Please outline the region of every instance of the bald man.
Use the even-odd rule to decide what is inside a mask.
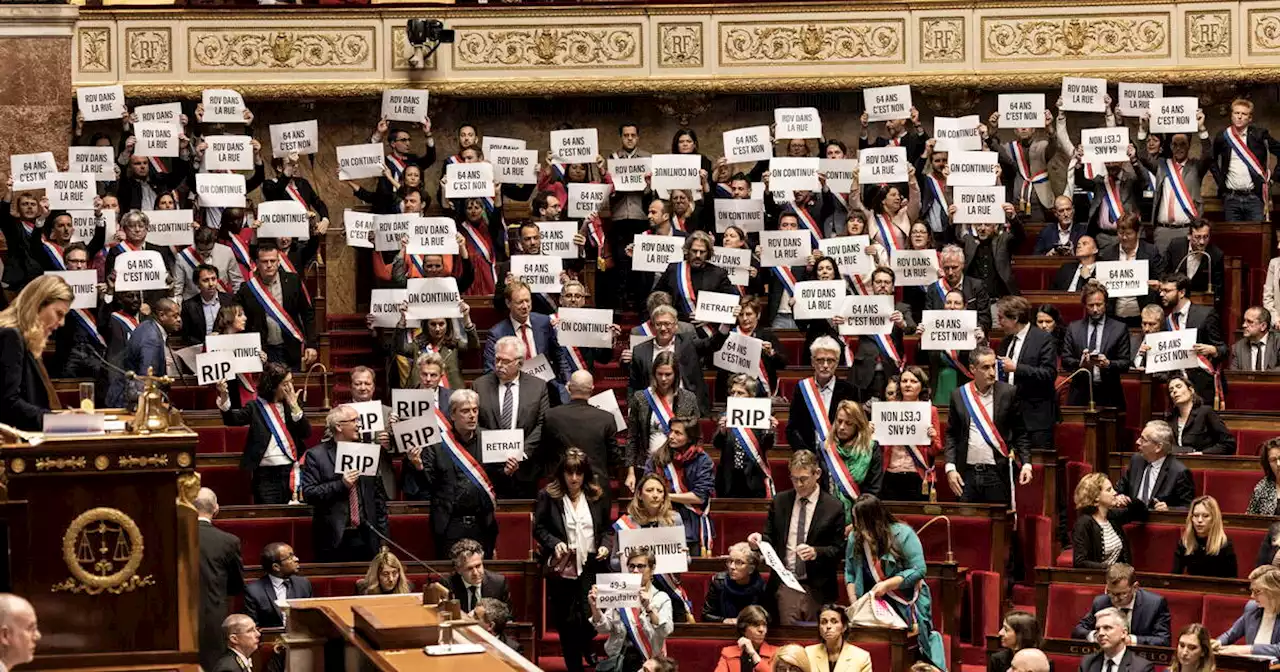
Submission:
[[[1009,672],[1050,672],[1050,667],[1049,660],[1042,650],[1031,648],[1026,648],[1018,651],[1013,657]]]
[[[227,615],[230,596],[242,594],[244,587],[240,540],[235,536],[214,526],[213,521],[219,510],[216,494],[210,488],[201,488],[194,502],[198,517],[200,552],[200,589],[199,652],[201,665],[207,670],[211,669],[225,651],[226,644],[221,626]]]
[[[32,662],[37,643],[41,638],[33,606],[25,599],[14,594],[0,593],[0,672],[8,671],[17,665]]]
[[[624,461],[616,438],[618,426],[612,413],[591,406],[588,401],[595,393],[593,375],[585,370],[578,370],[571,374],[567,386],[570,402],[547,410],[543,425],[542,463],[543,473],[549,476],[569,447],[577,447],[586,453],[596,475],[597,481],[609,497],[609,475],[618,471]]]
[[[223,621],[221,627],[224,637],[225,647],[221,655],[213,666],[207,669],[211,672],[249,672],[252,668],[252,659],[259,646],[261,634],[257,626],[251,618],[243,614],[232,614]]]

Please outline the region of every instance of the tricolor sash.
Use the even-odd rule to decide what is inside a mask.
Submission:
[[[281,250],[279,257],[281,267],[288,272],[298,277],[300,286],[308,305],[312,305],[312,300],[306,285],[305,277],[296,270],[285,251]]]
[[[1246,139],[1239,134],[1232,125],[1225,130],[1226,139],[1235,153],[1245,164],[1251,173],[1257,178],[1261,178],[1262,184],[1262,199],[1265,211],[1269,212],[1270,206],[1269,184],[1271,177],[1269,168],[1254,155],[1252,151],[1248,148]]]
[[[28,237],[32,236],[35,230],[35,225],[34,221],[24,220],[19,220],[25,232]]]
[[[922,450],[922,446],[908,445],[900,446],[886,446],[886,449],[901,448],[906,451],[912,462],[915,470],[922,480],[925,485],[933,482],[933,467],[928,462],[925,451]],[[886,453],[885,462],[887,465],[889,459]]]
[[[670,430],[670,423],[673,417],[673,411],[671,405],[663,398],[655,394],[651,386],[642,391],[652,411],[653,415],[657,418],[660,427],[664,434],[669,434]]]
[[[66,271],[66,267],[63,257],[63,251],[62,247],[50,241],[42,236],[40,240],[43,248],[50,259],[54,267],[58,270]]]
[[[733,427],[728,429],[733,439],[754,462],[764,475],[767,496],[772,499],[776,493],[776,489],[771,470],[767,457],[761,448],[760,441],[752,428]]]
[[[496,510],[496,495],[492,484],[482,466],[469,452],[462,448],[452,429],[452,424],[437,407],[435,411],[440,429],[442,443],[446,448],[451,459],[467,478],[487,495]]]
[[[695,514],[698,518],[698,539],[703,557],[709,556],[714,541],[714,533],[709,516],[710,506],[709,500],[706,506],[698,504],[680,504]],[[682,469],[672,462],[663,466],[663,471],[671,487],[672,494],[693,493],[684,482]]]
[[[178,254],[178,258],[189,266],[191,273],[193,284],[198,280],[197,268],[204,263],[200,258],[198,251],[194,245],[184,249]],[[230,283],[225,279],[219,276],[218,283],[224,293],[231,293],[232,289]],[[282,262],[285,257],[281,256]]]
[[[69,314],[80,324],[83,329],[89,333],[98,344],[104,348],[106,347],[106,343],[105,339],[99,331],[95,320],[87,309],[80,308],[72,310]]]
[[[815,248],[819,248],[821,243],[822,237],[820,230],[813,217],[806,208],[790,202],[787,207],[797,216],[801,228],[808,230],[812,237]]]
[[[245,283],[249,287],[250,292],[259,303],[269,318],[276,322],[280,327],[299,343],[305,344],[305,338],[302,331],[292,318],[276,300],[267,288],[263,286],[258,277],[254,275]]]
[[[117,253],[122,253],[134,251],[134,252],[144,250],[144,245],[135,245],[126,240],[123,240],[115,246]]]
[[[651,321],[646,321],[631,329],[631,335],[646,337],[653,337],[654,335]]]
[[[789,267],[771,267],[775,276],[780,282],[787,296],[795,296],[797,281],[793,272]]]
[[[130,336],[137,327],[139,323],[138,318],[121,311],[116,311],[111,314],[112,319],[118,323],[124,328],[126,336]]]
[[[1198,215],[1196,207],[1183,177],[1182,166],[1171,159],[1165,159],[1166,169],[1170,186],[1176,201],[1188,218],[1195,219]]]
[[[299,486],[300,467],[299,454],[293,438],[287,427],[283,414],[275,405],[259,398],[254,401],[257,408],[270,432],[284,453],[291,461],[290,479],[289,486],[291,497],[296,496]]]
[[[714,185],[715,195],[716,198],[732,198],[732,192],[727,185],[721,183],[717,183]]]
[[[869,569],[873,581],[876,585],[886,579],[881,558],[873,554],[869,545],[864,540],[862,547],[864,558]],[[887,592],[886,596],[905,606],[911,607],[913,614],[916,601],[921,593],[921,582],[917,582],[913,593],[909,598],[897,590]]]
[[[587,219],[587,231],[592,241],[597,247],[599,256],[603,256],[605,248],[606,238],[602,222],[598,214],[594,214]]]
[[[952,289],[948,281],[944,278],[938,278],[940,279],[931,286],[938,296],[941,304],[945,305],[946,296]]]
[[[1110,175],[1105,178],[1104,200],[1110,220],[1112,224],[1116,223],[1125,212],[1120,194],[1118,188],[1118,180]]]
[[[669,591],[675,594],[685,607],[686,613],[690,615],[694,614],[692,602],[677,575],[667,574],[655,574],[652,579],[661,586],[666,586]]]
[[[671,224],[673,228],[682,232],[688,232],[685,223],[685,219],[673,213],[671,216]]]
[[[832,433],[832,428],[827,406],[823,399],[815,379],[811,377],[801,381],[797,388],[809,414],[813,425],[821,442],[825,442]]]
[[[945,217],[949,209],[949,204],[946,197],[946,185],[939,180],[933,175],[928,175],[927,185],[928,184],[936,202],[940,205],[941,211]]]
[[[1035,184],[1046,182],[1048,178],[1047,172],[1043,170],[1032,174],[1026,149],[1022,147],[1021,143],[1015,140],[1010,142],[1008,146],[1018,171],[1019,177],[1023,180],[1019,193],[1020,203],[1023,207],[1024,212],[1030,212],[1032,192]]]
[[[294,181],[291,178],[285,188],[286,193],[291,199],[304,206],[304,209],[308,209],[309,207],[307,202],[300,192]]]
[[[840,341],[842,345],[842,364],[847,367],[852,367],[856,359],[856,352],[857,344],[859,340],[859,336],[853,335],[840,336]]]
[[[246,278],[251,276],[256,268],[256,265],[250,257],[249,250],[246,242],[237,234],[228,235],[227,241],[240,268],[242,276]]]
[[[956,350],[942,350],[939,353],[945,364],[950,367],[956,370],[967,378],[973,379],[971,371],[962,362],[960,356]]]
[[[855,500],[860,494],[860,490],[847,465],[838,453],[835,436],[833,434],[823,441],[819,452],[830,474],[835,488],[848,500]]]
[[[691,315],[696,311],[696,301],[697,293],[692,283],[690,266],[687,262],[681,261],[676,264],[676,289],[680,299],[685,305],[688,313]]]
[[[899,246],[895,236],[897,232],[897,228],[890,218],[880,213],[876,213],[873,219],[880,238],[890,255],[894,254],[899,250]]]
[[[466,221],[460,221],[458,227],[483,259],[490,267],[490,272],[496,285],[497,282],[496,269],[494,258],[494,254],[491,242],[487,240]]]
[[[649,636],[645,631],[642,624],[640,609],[636,607],[630,608],[621,608],[617,610],[629,640],[638,650],[643,659],[647,660],[653,656],[652,645]]]
[[[857,274],[853,274],[848,276],[847,277],[847,283],[853,293],[857,295],[866,296],[871,295],[872,292],[866,287],[861,275]]]
[[[569,346],[565,348],[568,351],[574,371],[581,370],[589,370],[587,366],[584,354],[581,348],[576,346]]]
[[[447,156],[444,163],[447,166],[456,163],[463,163],[464,161],[460,154]]]
[[[999,433],[990,414],[979,400],[975,383],[971,382],[960,387],[961,399],[968,413],[971,423],[975,424],[984,441],[994,450],[1007,459],[1020,462],[1017,454],[1012,456],[1005,440]]]
[[[161,157],[147,157],[152,168],[158,173],[165,173],[169,172],[167,167]]]
[[[388,154],[386,157],[386,165],[395,178],[400,179],[407,167],[407,163],[405,160],[394,154]]]
[[[892,362],[896,371],[900,372],[904,364],[902,358],[897,349],[891,337],[891,334],[872,334],[871,337],[880,351],[884,359]]]

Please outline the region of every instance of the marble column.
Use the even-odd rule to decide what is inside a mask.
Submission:
[[[79,9],[70,5],[18,5],[0,4],[0,63],[4,64],[0,69],[0,156],[47,151],[52,151],[60,164],[65,164],[71,135],[73,97],[71,63],[73,31]],[[0,166],[0,173],[7,177],[10,164],[6,159]]]

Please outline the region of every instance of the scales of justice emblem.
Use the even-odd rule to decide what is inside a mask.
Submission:
[[[62,544],[62,556],[72,577],[51,587],[53,592],[67,592],[97,595],[106,592],[117,595],[155,584],[152,575],[141,577],[136,574],[143,558],[144,542],[139,528],[131,518],[117,509],[100,507],[86,511],[75,518],[64,533]]]

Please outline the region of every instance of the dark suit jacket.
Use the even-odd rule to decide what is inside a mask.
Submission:
[[[698,269],[690,266],[690,278],[695,292],[708,291],[737,295],[737,291],[730,281],[726,270],[708,262]],[[672,263],[659,277],[654,287],[654,291],[665,291],[671,295],[678,313],[678,319],[682,321],[691,321],[692,313],[686,306],[678,287],[679,281],[675,274],[679,263]]]
[[[1158,279],[1164,274],[1165,260],[1153,243],[1139,239],[1136,255],[1137,260],[1148,260],[1148,274],[1150,279]],[[1120,257],[1119,243],[1113,245],[1109,245],[1099,250],[1098,261],[1118,261]],[[1157,290],[1151,290],[1146,296],[1136,297],[1140,306],[1160,303],[1159,295]],[[1110,299],[1108,307],[1108,313],[1114,313],[1115,299]]]
[[[529,374],[519,373],[518,400],[513,409],[516,427],[524,430],[526,460],[521,463],[521,468],[516,474],[516,480],[522,484],[519,492],[505,495],[523,498],[528,498],[534,494],[533,484],[539,473],[538,465],[547,461],[541,449],[544,419],[549,408],[549,402],[546,385],[539,379]],[[479,425],[480,429],[507,429],[501,425],[501,383],[495,373],[487,373],[473,381],[472,387],[480,399]]]
[[[1174,430],[1175,446],[1182,452],[1202,452],[1206,454],[1232,455],[1236,453],[1236,437],[1226,426],[1210,405],[1203,403],[1194,406],[1181,433],[1178,432],[1176,408],[1167,413],[1166,420]]]
[[[182,302],[181,308],[182,322],[182,329],[181,334],[183,342],[188,345],[203,344],[207,334],[212,325],[206,323],[203,307],[203,299],[197,294]],[[235,304],[235,298],[231,293],[219,292],[219,300],[222,307]]]
[[[997,275],[1010,295],[1020,295],[1018,282],[1013,267],[1013,256],[1020,247],[1024,234],[1024,230],[1021,215],[1010,220],[1007,232],[1003,230],[995,234],[991,244],[993,249],[994,271]],[[980,242],[975,236],[965,235],[961,242],[966,258],[965,272],[967,277],[973,270],[973,264]],[[993,279],[986,279],[986,286],[989,291],[995,283]]]
[[[761,360],[764,364],[768,380],[769,390],[773,392],[777,391],[777,370],[785,369],[788,363],[786,355],[778,338],[771,328],[764,326],[758,326],[751,336],[765,342],[770,343],[773,349],[773,355],[761,354]],[[725,399],[728,395],[728,381],[733,374],[717,367],[715,385],[716,399]],[[719,332],[711,339],[710,352],[719,351],[728,337],[728,332],[723,333]],[[765,390],[761,388],[757,392],[757,396],[766,396]],[[808,322],[830,324],[825,320],[815,320]],[[813,340],[806,338],[806,342],[811,343]],[[753,377],[759,377],[758,371]],[[803,352],[808,353],[807,347]]]
[[[265,575],[246,585],[244,595],[244,613],[252,618],[259,628],[282,627],[283,623],[282,613],[276,605],[275,591],[271,584],[269,575]],[[294,575],[286,579],[287,597],[291,599],[301,599],[313,597],[312,585],[306,577]]]
[[[1249,341],[1245,338],[1241,338],[1232,345],[1229,369],[1235,371],[1254,371],[1255,357]],[[1273,371],[1280,370],[1280,333],[1272,331],[1268,333],[1266,343],[1263,347],[1263,359],[1262,366],[1264,371]]]
[[[996,381],[994,385],[992,419],[998,432],[1005,440],[1012,454],[1016,454],[1023,464],[1030,464],[1030,446],[1023,419],[1023,413],[1017,398],[1021,393],[1015,386]],[[970,417],[960,395],[962,391],[958,388],[953,391],[950,399],[949,418],[945,443],[945,460],[962,472],[967,464],[967,456],[970,425]],[[1005,459],[996,451],[994,455],[997,467],[1003,472]]]
[[[990,308],[990,299],[986,285],[980,280],[965,274],[961,280],[959,288],[966,302],[966,309],[976,310],[978,323],[986,332],[990,332],[992,327],[992,318]],[[942,310],[945,304],[944,296],[940,295],[937,283],[925,286],[926,294],[924,309],[929,310]]]
[[[225,642],[223,647],[219,652],[215,653],[216,659],[211,660],[207,663],[203,662],[201,664],[207,672],[246,672],[235,653],[228,648],[225,648]]]
[[[548,475],[570,447],[577,447],[585,453],[596,475],[598,484],[608,492],[610,474],[616,472],[622,461],[616,436],[618,432],[613,415],[590,405],[584,400],[573,400],[565,404],[550,409],[546,412],[543,425],[542,452],[544,458],[542,474]]]
[[[250,426],[239,468],[252,472],[258,467],[272,437],[271,432],[255,402],[247,406],[239,409],[235,408],[222,413],[223,423],[229,426]],[[305,447],[305,443],[311,432],[311,426],[304,413],[296,423],[290,416],[286,405],[284,416],[286,426],[293,438],[300,455]]]
[[[538,544],[538,562],[545,566],[548,561],[554,557],[554,548],[561,543],[567,543],[568,537],[564,519],[564,499],[551,496],[545,488],[538,493],[535,504],[533,537]],[[591,548],[596,549],[603,547],[612,548],[614,541],[614,532],[612,523],[609,498],[603,496],[593,501],[588,500],[587,504],[592,520],[593,537]],[[599,564],[607,567],[608,559]],[[589,556],[594,564],[594,552]]]
[[[1076,274],[1080,269],[1081,263],[1077,260],[1072,260],[1066,262],[1058,268],[1052,281],[1050,289],[1061,292],[1075,292],[1084,288],[1086,282],[1093,277],[1093,275],[1083,276],[1077,279]],[[1071,287],[1072,280],[1076,280],[1075,287]],[[1096,270],[1090,272],[1096,274]]]
[[[1199,256],[1195,276],[1189,276],[1191,292],[1213,291],[1215,298],[1215,306],[1221,307],[1225,298],[1225,257],[1221,248],[1211,242]],[[1166,253],[1166,264],[1168,272],[1180,272],[1187,275],[1189,247],[1189,240],[1184,237],[1178,237],[1171,242]]]
[[[315,560],[325,562],[339,545],[350,520],[350,507],[348,489],[343,480],[343,474],[336,471],[337,443],[329,439],[307,450],[301,471],[300,488],[303,501],[312,507],[312,534]],[[356,483],[362,530],[372,548],[380,547],[380,540],[362,527],[367,523],[384,535],[389,535],[389,521],[387,509],[387,497],[381,478],[376,476],[360,476]],[[385,455],[380,459],[389,459]]]
[[[1120,666],[1115,672],[1154,672],[1154,668],[1151,662],[1127,649],[1123,655]],[[1106,661],[1101,651],[1088,655],[1082,661],[1079,668],[1079,672],[1103,672]]]
[[[1171,508],[1188,508],[1195,497],[1195,487],[1191,472],[1176,456],[1167,455],[1152,489],[1148,495],[1149,500],[1143,503],[1150,505],[1154,499],[1163,502]],[[1142,454],[1136,452],[1131,458],[1128,467],[1116,485],[1115,492],[1138,500],[1149,464]]]
[[[1105,317],[1096,350],[1107,358],[1109,364],[1099,370],[1098,382],[1094,384],[1092,375],[1080,375],[1072,379],[1066,402],[1072,406],[1086,405],[1090,398],[1089,387],[1093,386],[1093,399],[1098,406],[1125,408],[1125,399],[1120,382],[1121,374],[1127,372],[1131,365],[1131,344],[1127,327],[1122,321]],[[1063,369],[1073,373],[1081,367],[1083,351],[1089,347],[1089,319],[1082,319],[1070,323],[1067,327],[1061,349],[1061,364]]]
[[[712,349],[712,339],[696,337],[689,338],[677,333],[675,337],[675,352],[680,385],[694,394],[697,399],[700,415],[709,416],[711,406],[709,394],[702,372],[701,357]],[[628,387],[628,398],[649,386],[656,341],[651,340],[636,346],[632,354]]]
[[[1078,515],[1072,533],[1073,567],[1104,570],[1109,566],[1104,561],[1104,545],[1102,528],[1092,515],[1094,509],[1088,508]],[[1145,521],[1148,515],[1148,509],[1143,501],[1135,499],[1124,509],[1109,509],[1107,518],[1121,541],[1121,551],[1116,561],[1132,565],[1131,549],[1123,525],[1128,522]]]
[[[287,330],[282,330],[286,364],[292,369],[297,370],[300,366],[303,347],[316,347],[316,333],[314,321],[314,309],[304,294],[301,282],[298,276],[287,272],[280,272],[279,277],[281,284],[282,308],[294,321],[302,333],[305,343],[297,343]],[[246,317],[246,332],[258,332],[262,335],[263,345],[266,346],[268,317],[265,310],[251,292],[249,283],[247,278],[236,294],[236,302],[243,307]]]
[[[1058,245],[1059,237],[1058,233],[1059,227],[1057,221],[1047,221],[1038,236],[1033,254],[1038,255],[1046,255]],[[1069,236],[1069,244],[1073,253],[1075,245],[1079,238],[1086,234],[1087,224],[1083,222],[1073,222]]]
[[[210,522],[201,520],[198,525],[200,556],[200,591],[201,599],[199,627],[200,631],[199,643],[201,664],[209,669],[226,649],[226,641],[222,632],[222,623],[228,614],[229,597],[241,594],[244,589],[243,572],[240,540],[234,535],[219,529]]]
[[[858,345],[854,352],[854,361],[849,370],[848,378],[855,391],[855,400],[866,403],[873,397],[882,397],[884,389],[873,389],[876,363],[882,356],[879,347],[871,336],[859,336]],[[910,312],[910,307],[905,303],[896,303],[894,309],[902,313],[904,320],[905,330],[895,325],[891,330],[890,339],[906,364],[906,353],[904,345],[904,333],[914,333],[916,326]],[[893,374],[894,364],[886,359],[882,364],[886,379]],[[843,342],[838,337],[836,342]]]
[[[1166,599],[1162,596],[1138,587],[1131,606],[1130,623],[1130,633],[1136,637],[1139,645],[1167,647],[1171,645],[1170,613]],[[1099,611],[1114,606],[1110,596],[1104,593],[1093,600],[1089,612],[1083,616],[1072,632],[1072,639],[1087,639],[1087,634],[1095,629],[1095,614]]]
[[[50,410],[50,401],[39,371],[40,363],[32,356],[17,328],[0,328],[0,417],[4,417],[4,422],[22,430],[41,431],[43,423],[43,415]]]
[[[1239,641],[1253,646],[1252,654],[1269,656],[1273,658],[1280,654],[1280,629],[1273,629],[1270,644],[1253,644],[1254,640],[1258,634],[1264,615],[1263,609],[1256,601],[1250,600],[1246,605],[1242,614],[1233,624],[1227,632],[1218,637],[1218,641],[1223,644],[1231,644]]]
[[[135,209],[142,209],[142,181],[147,182],[157,194],[174,190],[189,177],[191,166],[189,162],[178,158],[161,158],[165,165],[170,169],[166,172],[159,172],[149,165],[149,172],[146,180],[136,180],[127,169],[122,169],[120,178],[117,183],[116,193],[119,204],[119,212],[126,213]],[[122,154],[123,144],[132,133],[128,132],[121,137],[121,146],[116,149],[117,157]]]
[[[511,602],[507,581],[504,575],[486,570],[480,586],[480,598],[494,598],[510,606]],[[453,597],[459,601],[464,612],[471,612],[477,606],[472,601],[465,584],[459,574],[455,573],[449,576],[447,586],[452,593]]]
[[[495,512],[483,493],[478,494],[480,510],[460,510],[459,500],[464,488],[474,487],[453,461],[443,444],[437,444],[422,452],[423,470],[416,469],[406,457],[403,467],[403,492],[406,500],[429,501],[433,514],[430,518],[432,534],[443,535],[453,514],[475,516],[489,538],[476,540],[490,548],[498,533]],[[500,497],[512,489],[511,478],[503,474],[503,464],[481,464],[495,489],[495,494]],[[482,458],[478,431],[469,441],[457,436],[459,444],[479,462]],[[444,558],[449,550],[445,548],[436,548],[437,557]]]
[[[142,250],[159,252],[165,265],[167,277],[172,277],[171,270],[174,266],[175,258],[173,251],[168,246],[159,246],[144,242]],[[118,244],[113,244],[107,248],[105,267],[108,277],[115,269],[116,260],[123,252],[123,248]],[[163,296],[168,293],[164,290],[148,290],[147,295],[151,296],[153,291]],[[129,212],[124,209],[120,212]],[[38,240],[33,242],[38,245]],[[121,200],[123,208],[123,196]]]
[[[559,345],[557,336],[548,316],[534,311],[529,317],[530,337],[538,354],[545,354],[558,382],[563,384],[571,373],[563,348]],[[484,372],[488,373],[494,371],[494,360],[497,341],[504,336],[518,336],[510,319],[505,317],[489,328],[482,355]]]
[[[1230,350],[1225,341],[1221,320],[1221,312],[1209,306],[1191,304],[1188,308],[1186,322],[1182,328],[1197,328],[1197,343],[1212,345],[1216,348],[1216,352],[1209,360],[1216,366],[1221,366],[1228,361]],[[1213,377],[1209,372],[1197,366],[1186,370],[1186,375],[1201,398],[1211,404],[1216,395]],[[1166,329],[1172,318],[1166,317]],[[1223,385],[1226,386],[1226,379],[1223,377]]]
[[[308,180],[296,175],[291,178],[279,174],[276,179],[267,180],[262,183],[262,194],[265,201],[294,200],[287,192],[287,186],[291,180],[305,202],[308,209],[315,212],[322,218],[327,218],[329,213],[327,207]]]
[[[152,319],[142,320],[129,337],[120,366],[125,370],[145,375],[150,369],[157,375],[166,375],[166,355],[168,334],[158,321]],[[135,392],[140,388],[141,382],[126,380],[123,375],[112,371],[106,400],[109,408],[121,408],[132,402],[132,394],[125,389],[133,385]],[[175,356],[175,364],[180,364],[180,360]]]
[[[1025,420],[1027,431],[1050,431],[1057,419],[1057,394],[1054,386],[1058,369],[1057,356],[1057,345],[1052,335],[1030,324],[1024,342],[1020,345],[1019,355],[1013,378],[1019,404]],[[997,356],[1008,356],[1011,334],[1006,334],[997,348]]]
[[[1225,194],[1227,190],[1227,177],[1230,161],[1234,150],[1227,138],[1228,128],[1213,135],[1213,162],[1210,170],[1217,184],[1219,194]],[[1280,154],[1280,143],[1272,137],[1267,129],[1251,124],[1245,132],[1246,145],[1264,168],[1268,166],[1271,155]],[[1251,174],[1255,195],[1261,198],[1264,177]]]
[[[844,560],[845,541],[844,526],[845,521],[843,507],[837,499],[825,490],[818,489],[818,497],[805,541],[817,551],[817,557],[806,564],[807,578],[800,581],[819,605],[837,600],[838,586],[836,576]],[[770,542],[784,559],[792,515],[797,499],[797,492],[793,489],[778,493],[771,504],[765,526],[761,533],[762,540]],[[772,573],[766,591],[767,595],[775,595],[781,582],[776,573]],[[775,608],[770,613],[777,613]]]
[[[793,450],[805,449],[816,452],[816,430],[806,404],[798,390],[792,393],[789,417],[786,430],[788,443]],[[835,377],[831,401],[828,405],[828,416],[834,422],[836,409],[841,401],[855,398],[856,392],[850,382]]]

